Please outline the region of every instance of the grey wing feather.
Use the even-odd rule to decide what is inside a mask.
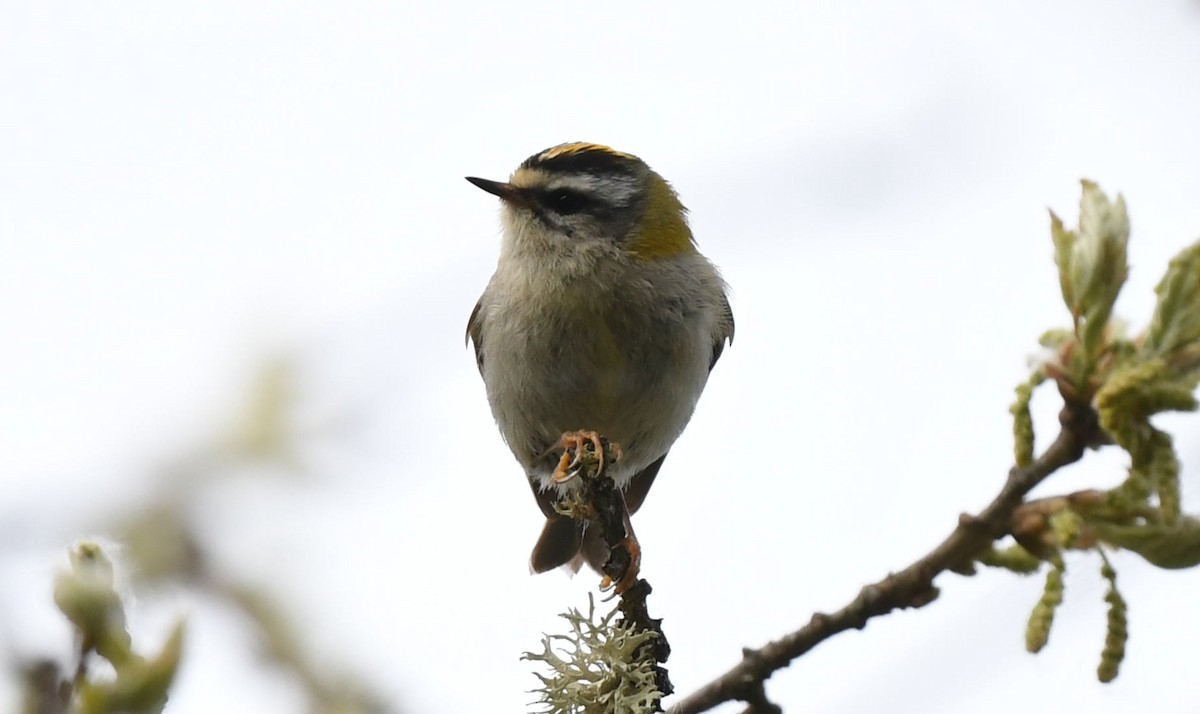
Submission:
[[[713,346],[710,367],[710,372],[721,356],[727,343],[731,346],[733,341],[735,328],[733,313],[726,296],[722,295],[722,305],[723,311],[721,329]]]
[[[469,341],[473,344],[477,366],[482,376],[483,370],[482,331],[482,323],[480,316],[482,305],[482,297],[476,304],[471,313],[466,328],[465,341]]]

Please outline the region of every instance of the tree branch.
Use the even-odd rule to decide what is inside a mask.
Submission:
[[[1040,457],[1026,467],[1011,469],[1003,489],[978,516],[962,515],[955,530],[931,551],[904,569],[863,588],[852,602],[832,614],[816,613],[807,625],[756,650],[745,649],[740,663],[669,708],[672,714],[695,714],[706,711],[724,702],[736,700],[750,703],[750,711],[764,711],[760,703],[765,701],[763,684],[770,676],[830,637],[851,629],[863,629],[869,620],[897,609],[922,607],[936,599],[938,592],[932,581],[947,569],[968,573],[973,557],[1009,532],[1013,514],[1028,493],[1055,471],[1080,459],[1087,448],[1106,443],[1095,413],[1089,406],[1068,402],[1060,414],[1061,431],[1056,439]]]
[[[601,467],[595,477],[585,479],[585,502],[589,504],[594,517],[590,519],[590,527],[597,528],[609,550],[609,557],[603,568],[605,575],[615,583],[624,581],[630,568],[637,568],[636,559],[627,540],[634,535],[626,529],[628,516],[624,497]],[[635,661],[652,661],[657,690],[664,696],[669,696],[674,690],[667,669],[663,666],[670,656],[671,648],[661,625],[662,619],[650,617],[647,601],[652,589],[646,579],[638,579],[620,594],[621,619],[617,623],[629,626],[635,632],[652,632],[655,636],[644,643],[635,655]],[[606,453],[610,446],[606,439],[602,439]],[[662,711],[656,700],[654,711]],[[609,457],[608,464],[616,459]]]

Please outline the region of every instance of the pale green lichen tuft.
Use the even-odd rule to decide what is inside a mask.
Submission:
[[[535,673],[543,685],[532,691],[539,695],[540,714],[637,714],[653,711],[662,694],[657,689],[654,670],[655,662],[650,658],[638,658],[637,653],[647,651],[642,646],[655,635],[650,632],[633,632],[626,626],[612,622],[618,611],[614,610],[597,619],[593,597],[589,593],[589,607],[586,616],[573,608],[562,616],[571,626],[567,635],[545,635],[541,653],[526,652],[521,659],[543,663],[549,670],[548,674]]]
[[[583,489],[571,489],[559,497],[554,504],[554,509],[556,513],[570,518],[574,520],[587,521],[595,518],[595,511],[589,502]]]
[[[1042,596],[1030,615],[1026,631],[1026,650],[1032,653],[1037,653],[1047,644],[1056,609],[1063,601],[1065,564],[1059,555],[1055,555],[1050,561],[1051,567],[1047,574]]]

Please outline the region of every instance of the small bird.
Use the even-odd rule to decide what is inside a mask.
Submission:
[[[589,442],[598,446],[600,434],[620,446],[620,456],[605,472],[624,495],[625,519],[640,508],[668,452],[689,421],[712,368],[735,333],[724,281],[715,266],[698,251],[683,207],[671,185],[639,158],[599,144],[578,142],[558,145],[527,158],[505,183],[467,176],[467,181],[500,198],[503,238],[496,270],[470,316],[467,329],[493,414],[505,441],[525,472],[546,521],[529,563],[536,574],[567,565],[574,573],[584,561],[601,574],[610,548],[587,524],[557,513],[555,504],[565,491],[578,485],[552,451],[573,445],[578,452]],[[634,576],[640,549],[631,548]]]

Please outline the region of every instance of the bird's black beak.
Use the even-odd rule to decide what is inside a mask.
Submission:
[[[481,189],[498,197],[510,204],[517,206],[526,207],[530,205],[531,201],[527,189],[508,183],[499,182],[475,177],[465,177],[467,181]]]

